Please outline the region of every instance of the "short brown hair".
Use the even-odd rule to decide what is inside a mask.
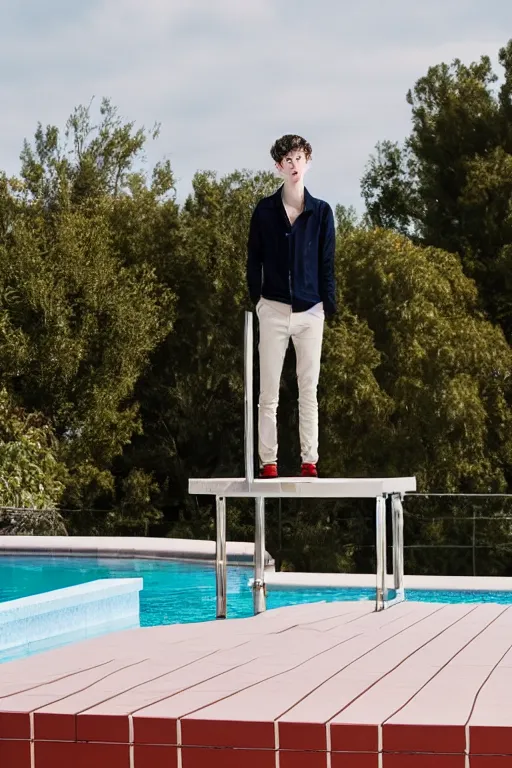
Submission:
[[[312,146],[303,137],[291,134],[287,134],[276,140],[271,149],[270,152],[272,158],[276,163],[280,164],[286,155],[293,151],[302,150],[306,156],[306,160],[310,159],[312,155]]]

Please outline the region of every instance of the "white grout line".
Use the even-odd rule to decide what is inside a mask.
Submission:
[[[280,768],[280,756],[279,749],[280,751],[279,733],[279,729],[278,722],[276,719],[274,722],[275,750],[275,768]]]
[[[465,768],[470,768],[470,735],[469,720],[465,727]]]
[[[129,731],[129,756],[130,768],[135,768],[134,742],[134,730],[133,715],[129,713],[128,717]]]
[[[383,733],[382,724],[379,723],[378,728],[378,768],[383,768]]]
[[[331,768],[332,760],[332,756],[331,752],[332,748],[331,735],[330,723],[328,721],[326,724],[326,764],[327,768]]]
[[[177,719],[176,723],[177,739],[177,768],[182,768],[182,738],[181,719]]]
[[[34,716],[34,712],[29,712],[30,736],[30,756],[31,768],[35,768],[35,735]]]

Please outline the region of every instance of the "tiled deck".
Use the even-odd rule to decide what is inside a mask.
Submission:
[[[253,619],[133,630],[88,641],[0,667],[0,767],[5,768],[468,768],[510,768],[512,764],[512,605],[444,605],[406,602],[376,614],[371,603],[335,603],[298,606],[269,612]]]

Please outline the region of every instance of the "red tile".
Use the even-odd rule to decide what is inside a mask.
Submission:
[[[128,745],[114,744],[81,743],[76,746],[81,748],[78,755],[80,768],[100,768],[130,768],[130,748]]]
[[[29,741],[14,741],[2,740],[0,743],[0,766],[7,768],[31,768],[31,754]]]
[[[278,724],[279,730],[279,749],[302,751],[327,751],[326,727],[324,724],[281,722]]]
[[[158,718],[154,718],[134,716],[133,719],[134,739],[134,743],[139,744],[166,745],[177,745],[177,724],[175,719]]]
[[[362,753],[335,753],[333,752],[331,756],[331,768],[379,768],[379,758],[378,754]]]
[[[416,754],[383,754],[383,761],[382,768],[465,768],[465,755],[456,755],[424,754],[420,755]]]
[[[0,738],[5,739],[30,739],[30,720],[29,713],[13,712],[0,712]]]
[[[325,751],[321,752],[301,751],[303,752],[293,751],[285,751],[279,750],[279,764],[280,768],[327,768],[327,754]]]
[[[39,742],[35,741],[35,768],[66,768],[71,765],[74,768],[78,768],[77,759],[77,744],[68,742]]]
[[[76,720],[76,724],[77,740],[112,743],[128,744],[130,740],[129,735],[129,723],[127,715],[100,715],[78,714]]]
[[[512,728],[508,727],[476,726],[470,726],[469,733],[470,751],[470,755],[512,755]]]
[[[65,741],[76,741],[76,722],[75,715],[40,712],[34,713],[34,735],[36,740]]]
[[[58,742],[43,741],[35,743],[35,768],[92,768],[130,768],[130,750],[129,745],[109,744]]]
[[[362,724],[356,724],[332,723],[330,727],[331,737],[331,751],[378,752],[378,728],[376,725]]]
[[[470,768],[510,768],[511,764],[511,758],[507,755],[497,756],[491,755],[470,756]]]
[[[182,768],[275,768],[275,752],[270,750],[217,749],[191,748],[182,748]]]
[[[234,721],[212,721],[193,718],[185,718],[181,722],[182,745],[189,746],[222,747],[256,749],[275,749],[275,743],[274,722]]]
[[[134,768],[177,768],[178,763],[176,747],[160,746],[136,745],[134,748]]]
[[[464,726],[423,725],[391,724],[383,724],[383,750],[389,752],[409,752],[413,753],[422,752],[438,754],[464,754],[466,742]]]

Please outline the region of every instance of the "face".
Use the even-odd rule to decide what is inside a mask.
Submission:
[[[280,163],[276,163],[276,167],[280,175],[284,177],[285,181],[293,185],[298,183],[302,180],[307,169],[308,164],[303,150],[298,149],[287,154]]]

